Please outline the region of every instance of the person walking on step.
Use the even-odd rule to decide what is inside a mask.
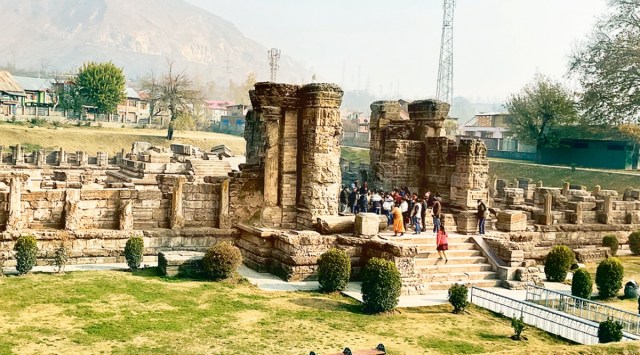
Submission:
[[[413,211],[413,220],[415,232],[416,235],[420,235],[422,230],[423,230],[422,221],[422,214],[423,216],[422,209],[422,201],[418,199],[415,203]]]
[[[446,231],[445,232],[445,227],[444,225],[440,225],[436,237],[436,249],[438,253],[439,257],[439,259],[443,259],[444,257],[445,263],[449,262],[447,257],[446,252],[448,249],[448,235]]]
[[[477,213],[479,232],[480,236],[485,234],[485,225],[486,219],[488,215],[488,211],[487,207],[481,199],[477,200],[478,205],[477,208]]]
[[[393,209],[392,212],[393,220],[394,236],[398,237],[398,233],[400,233],[400,236],[403,236],[405,231],[403,219],[403,214],[398,204],[396,204]]]
[[[433,222],[434,226],[433,229],[433,233],[435,234],[440,230],[441,220],[441,215],[442,209],[440,199],[439,197],[436,197],[433,204],[432,209]]]

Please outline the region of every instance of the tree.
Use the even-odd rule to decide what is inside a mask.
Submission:
[[[599,124],[605,123],[610,124],[636,123],[640,122],[640,48],[640,0],[609,0],[610,10],[596,25],[589,39],[574,52],[570,64],[570,74],[579,79],[582,89],[580,96],[580,108],[587,122]]]
[[[170,123],[167,138],[172,140],[172,134],[176,119],[195,113],[203,103],[204,97],[201,90],[198,88],[184,71],[177,73],[174,69],[173,62],[168,62],[168,69],[166,73],[159,78],[152,75],[151,78],[143,82],[143,88],[148,91],[150,99],[151,115],[154,117],[168,111],[170,117]]]
[[[577,112],[572,95],[563,85],[543,75],[536,75],[534,81],[526,86],[518,93],[511,95],[506,102],[505,106],[511,116],[510,129],[514,137],[526,143],[535,143],[540,147],[547,143],[547,136],[551,127],[572,124],[577,122]]]
[[[250,105],[249,91],[253,89],[256,82],[257,82],[255,73],[249,73],[246,80],[242,84],[237,84],[231,80],[229,83],[229,94],[236,103],[239,104]]]
[[[112,62],[102,63],[88,62],[81,67],[76,77],[75,84],[77,92],[88,105],[95,106],[98,113],[115,113],[117,109],[117,105],[125,99],[125,84],[126,80],[122,69],[115,66]]]

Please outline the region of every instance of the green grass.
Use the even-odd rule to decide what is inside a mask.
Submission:
[[[131,274],[124,272],[81,272],[62,275],[38,274],[0,279],[0,305],[0,354],[64,353],[165,354],[308,354],[311,350],[322,353],[339,351],[348,346],[354,349],[369,348],[383,342],[391,354],[467,354],[493,352],[516,353],[520,352],[543,353],[598,353],[600,348],[575,346],[535,329],[526,329],[527,342],[515,342],[509,339],[512,331],[508,320],[472,306],[465,315],[453,315],[449,305],[435,307],[403,309],[391,315],[373,316],[362,314],[358,303],[349,298],[312,292],[263,292],[243,281],[215,283],[192,280],[178,280],[162,278],[152,269]]]
[[[369,155],[369,150],[360,148],[348,147],[342,147],[341,154],[342,158],[346,159],[347,161],[354,162],[358,164],[364,163],[369,164],[370,160]]]

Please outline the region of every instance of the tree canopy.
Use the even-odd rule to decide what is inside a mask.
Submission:
[[[540,146],[547,144],[547,136],[551,128],[558,126],[572,124],[577,122],[577,111],[573,96],[563,85],[543,75],[537,75],[532,83],[528,84],[519,92],[510,96],[505,105],[511,116],[510,127],[514,137],[526,143],[535,143]]]
[[[570,73],[579,80],[582,87],[580,95],[580,108],[585,119],[590,123],[605,123],[612,124],[635,123],[640,122],[640,0],[609,0],[610,10],[596,25],[589,39],[578,48],[573,55],[570,67]]]
[[[95,106],[99,113],[115,113],[117,109],[117,105],[126,98],[124,93],[126,80],[122,70],[110,62],[102,63],[88,62],[81,67],[75,79],[75,83],[77,94],[82,97],[82,101],[89,105]]]

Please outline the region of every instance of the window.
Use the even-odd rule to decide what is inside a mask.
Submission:
[[[607,150],[616,151],[623,151],[625,150],[625,146],[624,144],[616,143],[610,143],[608,144],[607,145]]]

